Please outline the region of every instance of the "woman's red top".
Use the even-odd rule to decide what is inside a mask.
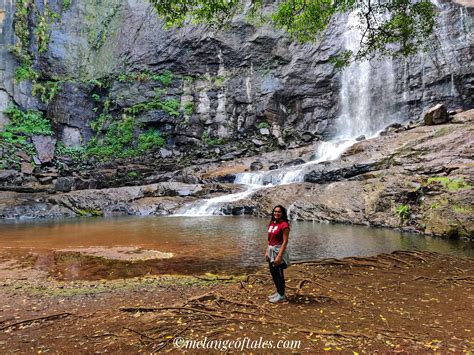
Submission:
[[[272,222],[268,227],[268,245],[273,246],[277,245],[281,245],[283,242],[283,230],[287,228],[289,228],[289,223],[285,221],[278,222],[280,223]]]

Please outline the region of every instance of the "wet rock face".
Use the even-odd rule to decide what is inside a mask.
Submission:
[[[321,137],[327,138],[334,134],[333,121],[341,112],[339,92],[341,76],[329,62],[329,58],[343,49],[341,34],[344,30],[345,18],[341,15],[330,25],[323,39],[316,45],[299,46],[290,42],[284,33],[265,26],[256,28],[245,21],[245,16],[237,16],[226,31],[209,31],[202,27],[188,27],[166,31],[153,13],[152,5],[144,1],[123,2],[116,0],[101,3],[74,2],[68,9],[62,10],[62,1],[49,1],[49,6],[61,15],[61,20],[51,28],[48,51],[38,56],[37,66],[46,80],[57,78],[67,78],[55,100],[48,105],[48,114],[57,124],[59,138],[68,146],[84,144],[91,138],[90,122],[97,118],[90,88],[82,84],[94,79],[109,78],[111,91],[95,93],[104,96],[109,94],[115,105],[110,110],[119,118],[121,109],[148,100],[154,96],[154,87],[143,81],[133,82],[118,80],[121,74],[145,71],[156,74],[170,69],[176,76],[193,78],[192,82],[178,81],[173,83],[172,98],[195,103],[196,111],[183,126],[183,118],[174,119],[162,111],[143,112],[136,119],[146,127],[154,126],[173,137],[170,144],[178,144],[183,148],[198,144],[204,131],[209,130],[212,136],[233,142],[259,140],[265,145],[274,147],[308,143]],[[419,117],[426,108],[442,101],[449,109],[473,107],[474,83],[469,37],[474,8],[441,1],[434,43],[439,43],[439,47],[427,55],[395,61],[392,66],[396,84],[395,96],[391,99],[401,119]],[[7,53],[6,46],[13,44],[12,11],[8,2],[4,5],[7,16],[1,24],[3,33],[0,53],[4,66],[0,68],[0,108],[13,101],[24,107],[44,108],[31,94],[31,86],[28,82],[14,83],[12,79],[16,65],[15,59]],[[268,128],[258,129],[258,123],[268,123]],[[44,8],[43,1],[37,1],[37,7]]]
[[[243,138],[249,140],[268,135],[281,146],[293,141],[301,143],[332,135],[332,121],[340,112],[340,75],[327,60],[343,48],[341,35],[344,30],[345,17],[341,16],[332,23],[321,42],[316,45],[298,46],[290,42],[284,33],[265,26],[257,28],[245,22],[244,16],[237,16],[225,32],[211,32],[202,27],[189,27],[165,31],[149,3],[111,1],[107,4],[74,3],[62,16],[62,26],[53,26],[49,51],[42,56],[40,64],[49,76],[80,76],[82,81],[106,76],[111,78],[111,96],[120,108],[147,101],[154,96],[154,87],[145,82],[125,82],[117,80],[120,74],[147,70],[156,74],[170,69],[177,77],[193,77],[190,83],[174,82],[172,95],[176,98],[190,100],[195,104],[196,111],[185,127],[179,126],[179,121],[162,112],[145,112],[137,119],[147,126],[154,126],[171,135],[184,146],[196,144],[204,130],[210,129],[212,136],[236,141]],[[442,101],[450,108],[472,108],[474,75],[471,67],[472,56],[469,50],[470,17],[474,9],[446,2],[439,5],[439,19],[435,36],[439,46],[430,55],[395,61],[392,67],[396,82],[396,92],[393,101],[401,118],[406,119],[419,116],[426,107]],[[95,118],[90,95],[77,84],[77,88],[66,86],[50,112],[57,122],[68,127],[76,127],[88,139],[87,123]],[[81,26],[89,29],[90,33],[105,34],[101,42],[76,30]],[[257,129],[258,122],[267,122],[269,128]],[[67,134],[63,134],[64,139],[75,140]],[[97,18],[108,19],[101,22]]]

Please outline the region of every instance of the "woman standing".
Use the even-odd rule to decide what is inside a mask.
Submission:
[[[268,246],[266,250],[265,257],[269,264],[270,272],[272,276],[277,292],[269,297],[269,301],[273,303],[281,302],[285,300],[285,288],[284,269],[290,265],[289,256],[287,249],[290,228],[286,210],[283,206],[279,205],[273,208],[272,215],[268,228]]]

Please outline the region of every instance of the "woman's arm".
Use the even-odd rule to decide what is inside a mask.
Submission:
[[[274,262],[275,266],[277,266],[281,264],[283,254],[286,249],[288,243],[289,237],[289,228],[285,228],[283,231],[283,242],[281,246],[278,254]]]

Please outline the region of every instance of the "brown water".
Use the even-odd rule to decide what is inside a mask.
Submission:
[[[129,277],[150,274],[179,273],[193,274],[214,273],[237,273],[251,270],[264,265],[263,257],[266,244],[266,219],[247,217],[235,217],[214,216],[210,217],[154,217],[84,218],[56,221],[12,222],[0,224],[0,253],[4,260],[8,257],[26,257],[36,267],[60,279],[92,279]],[[311,260],[352,256],[369,256],[401,249],[418,249],[474,257],[474,248],[472,243],[445,240],[389,230],[357,226],[323,224],[307,222],[291,222],[290,249],[292,260]],[[155,259],[157,252],[173,253],[173,257],[166,259]]]

